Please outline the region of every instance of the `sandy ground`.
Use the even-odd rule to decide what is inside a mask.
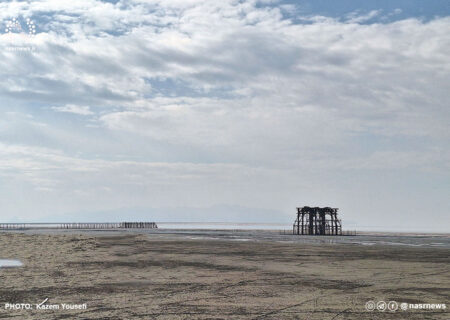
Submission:
[[[0,258],[14,258],[22,260],[24,267],[0,269],[0,319],[321,319],[450,319],[450,261],[448,249],[347,245],[305,245],[270,242],[164,239],[143,235],[122,233],[117,235],[71,234],[54,235],[40,234],[0,233]],[[400,310],[393,312],[365,311],[365,302],[378,300],[412,303],[447,303],[447,311]],[[5,310],[5,303],[24,303],[37,304],[48,298],[47,304],[87,304],[87,310]]]

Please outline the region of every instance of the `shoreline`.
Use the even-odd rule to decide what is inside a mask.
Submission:
[[[54,229],[42,228],[44,229],[0,230],[0,234],[11,234],[20,233],[24,234],[59,235],[70,234],[74,235],[81,234],[89,235],[93,236],[98,235],[143,235],[151,238],[166,239],[222,240],[227,241],[269,242],[292,243],[299,245],[311,244],[312,245],[322,245],[327,244],[336,245],[341,244],[345,245],[378,246],[411,247],[436,248],[450,248],[450,234],[427,234],[369,233],[351,235],[327,236],[309,235],[294,235],[287,233],[280,232],[279,230],[229,229],[167,229],[163,228],[153,229]]]

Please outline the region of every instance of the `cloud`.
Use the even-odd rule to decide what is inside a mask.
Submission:
[[[67,105],[58,107],[51,107],[51,109],[56,111],[59,112],[63,112],[76,114],[81,115],[90,115],[94,114],[90,109],[90,107],[88,106],[84,106],[72,105],[71,104]]]
[[[359,12],[353,12],[346,17],[348,17],[348,21],[346,22],[353,23],[363,23],[368,21],[378,16],[382,13],[382,10],[373,10],[369,12],[369,13],[361,15]],[[393,12],[397,13],[396,11]]]

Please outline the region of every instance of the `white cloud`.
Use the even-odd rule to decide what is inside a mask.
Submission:
[[[348,18],[348,22],[351,23],[361,23],[366,22],[378,16],[382,13],[382,10],[373,10],[368,13],[363,15],[362,15],[358,12],[353,12],[347,16]]]
[[[68,105],[62,106],[57,106],[51,107],[51,109],[56,111],[59,112],[71,113],[81,115],[90,115],[94,114],[90,109],[90,107],[88,106],[81,106],[69,104]]]

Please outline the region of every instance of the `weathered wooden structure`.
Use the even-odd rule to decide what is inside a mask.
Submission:
[[[342,228],[341,221],[337,217],[338,208],[322,207],[305,207],[297,207],[297,216],[293,226],[293,234],[302,235],[342,235]]]
[[[135,228],[142,229],[153,229],[158,228],[156,222],[132,222],[104,223],[97,222],[99,223],[0,223],[0,229],[41,229],[131,229]]]

